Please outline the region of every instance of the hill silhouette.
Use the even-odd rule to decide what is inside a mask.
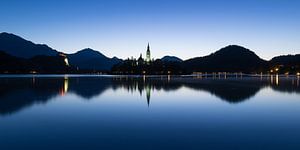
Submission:
[[[300,55],[288,55],[275,57],[269,61],[264,60],[248,49],[237,45],[231,45],[221,49],[218,51],[207,56],[193,58],[183,61],[179,58],[175,56],[166,56],[160,59],[152,60],[150,64],[143,64],[138,59],[130,60],[123,60],[116,58],[118,57],[109,58],[98,51],[88,48],[77,52],[73,54],[67,54],[72,71],[67,73],[80,73],[105,72],[115,74],[189,74],[193,72],[224,72],[265,73],[277,73],[284,74],[288,73],[293,74],[300,72]],[[59,54],[62,53],[42,44],[37,44],[10,33],[2,32],[4,33],[0,33],[0,61],[1,59],[0,70],[2,73],[6,72],[15,73],[28,73],[28,71],[37,70],[48,73],[65,72],[60,69],[70,70],[65,64]],[[142,64],[140,65],[132,65],[134,64]],[[275,72],[274,70],[279,70]]]
[[[9,70],[16,69],[20,72],[25,71],[32,70],[35,62],[31,62],[37,59],[36,57],[40,58],[46,56],[52,56],[54,57],[61,53],[43,44],[36,44],[30,41],[24,39],[16,35],[4,32],[0,34],[0,49],[3,53],[0,54],[2,59],[7,61],[2,66],[3,70]],[[112,66],[122,61],[116,57],[112,58],[109,58],[97,51],[88,48],[77,52],[73,54],[69,54],[68,57],[71,67],[78,68],[84,70],[97,70],[97,71],[101,70],[110,71]],[[50,63],[43,67],[39,65],[35,65],[39,68],[47,68],[52,70],[56,67],[58,67],[58,70],[65,66],[58,66],[57,60],[51,59],[49,61],[49,57],[44,57],[50,62],[43,62],[42,64]],[[39,59],[40,62],[43,59]],[[31,59],[31,61],[27,60]]]
[[[271,59],[270,62],[273,65],[296,65],[300,66],[300,54],[296,54],[298,55],[288,55],[278,56]]]
[[[290,74],[294,74],[300,71],[300,54],[296,55],[287,55],[275,57],[269,61],[269,64],[270,68],[274,70],[274,68],[279,68],[279,69],[278,73],[282,74],[286,74],[286,73]]]
[[[31,58],[38,55],[52,56],[56,56],[58,53],[57,51],[51,48],[46,45],[40,44],[34,44],[33,42],[29,41],[26,40],[20,37],[13,34],[8,34],[10,33],[2,32],[4,33],[0,33],[0,51],[2,51],[13,56],[24,58]]]
[[[183,63],[184,67],[190,71],[214,72],[253,72],[261,70],[263,70],[267,63],[266,61],[262,59],[253,52],[243,47],[235,45],[230,45],[212,54],[207,56],[194,58],[187,60]]]
[[[164,57],[160,59],[164,62],[182,62],[183,60],[175,56],[164,56]]]
[[[115,57],[113,58],[109,58],[104,55],[98,51],[92,50],[94,49],[86,48],[88,49],[84,49],[73,54],[69,54],[68,56],[70,65],[77,67],[80,69],[89,70],[101,70],[110,71],[113,65],[114,65],[118,63],[122,61],[121,60]]]

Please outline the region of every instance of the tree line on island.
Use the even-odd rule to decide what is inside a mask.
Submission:
[[[36,44],[13,34],[5,33],[0,33],[0,73],[15,74],[22,73],[95,73],[118,74],[126,74],[141,75],[145,74],[149,75],[172,74],[191,74],[197,72],[207,73],[220,72],[231,72],[254,73],[299,74],[300,70],[300,54],[294,55],[277,56],[268,61],[262,59],[253,52],[246,48],[236,45],[231,45],[223,48],[207,56],[193,58],[186,60],[181,60],[180,58],[173,56],[166,56],[160,59],[156,59],[150,58],[150,46],[147,47],[146,58],[142,58],[142,54],[139,58],[130,58],[123,60],[116,57],[109,58],[99,52],[92,49],[85,49],[72,54],[66,54],[53,49],[46,45]]]

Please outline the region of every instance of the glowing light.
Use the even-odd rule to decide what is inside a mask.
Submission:
[[[31,74],[36,74],[38,72],[36,71],[30,71]]]
[[[69,66],[69,63],[67,58],[65,58],[64,61],[67,66]]]
[[[271,73],[273,73],[273,70],[270,70]]]
[[[275,71],[279,71],[279,68],[276,68]]]
[[[65,65],[69,66],[69,61],[68,63],[67,55],[63,53],[60,53],[59,56],[64,58]]]
[[[299,73],[298,71],[297,76],[300,76],[300,72]]]

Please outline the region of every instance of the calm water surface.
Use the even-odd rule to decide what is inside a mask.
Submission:
[[[132,77],[98,76],[0,76],[0,150],[23,149],[123,149],[219,149],[300,149],[300,90],[298,77],[255,77],[203,78],[181,77]]]

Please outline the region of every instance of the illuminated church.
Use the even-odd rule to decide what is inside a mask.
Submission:
[[[145,64],[149,65],[151,62],[151,57],[150,44],[148,43],[146,54],[146,58],[145,61],[142,57],[142,54],[140,54],[140,56],[138,60],[138,64],[140,65]]]
[[[146,55],[146,63],[149,64],[150,64],[151,58],[150,46],[149,43],[148,43]]]

